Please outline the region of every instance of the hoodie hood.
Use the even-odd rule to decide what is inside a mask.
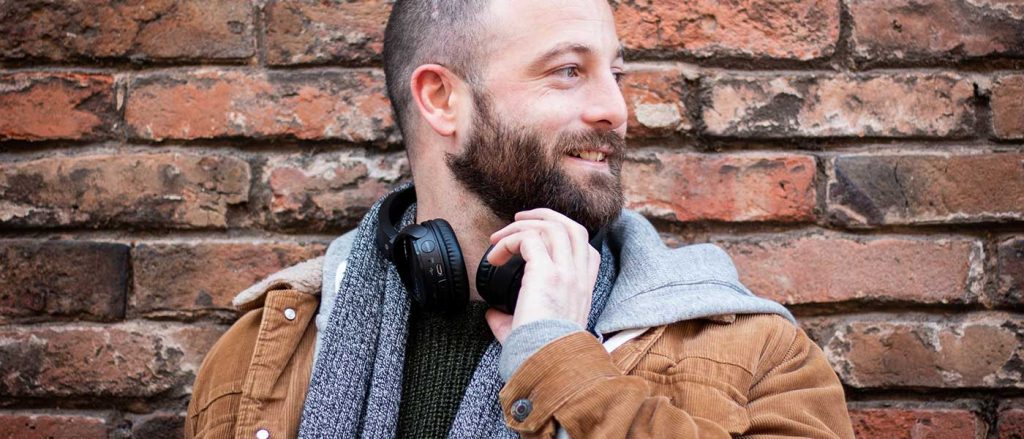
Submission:
[[[699,318],[708,318],[739,314],[767,313],[780,315],[795,323],[795,319],[785,307],[773,301],[757,297],[741,283],[731,259],[725,251],[713,244],[700,244],[671,249],[664,244],[652,224],[636,212],[623,210],[619,218],[609,229],[608,242],[613,252],[618,255],[619,271],[609,299],[595,329],[600,333],[606,334],[623,330],[652,327]]]

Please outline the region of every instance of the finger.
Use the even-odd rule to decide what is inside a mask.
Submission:
[[[576,264],[575,268],[580,272],[584,272],[588,266],[587,260],[590,258],[587,253],[589,248],[589,233],[586,228],[573,220],[562,214],[553,210],[545,208],[541,208],[517,213],[515,217],[518,222],[528,220],[535,220],[539,219],[557,223],[563,226],[569,237],[574,260]]]
[[[492,308],[486,311],[485,318],[495,338],[499,343],[503,344],[511,330],[513,320],[513,316]]]
[[[599,274],[601,259],[601,253],[595,249],[591,248],[588,252],[589,257],[588,260],[588,279],[592,280],[590,284],[590,291],[593,291],[596,284],[596,281]]]
[[[546,246],[553,262],[562,265],[568,265],[574,268],[582,270],[586,265],[580,266],[574,259],[577,255],[571,238],[565,229],[561,224],[552,221],[544,220],[524,220],[512,223],[503,230],[511,230],[508,234],[530,230],[538,231]]]
[[[540,236],[540,232],[536,230],[527,230],[506,237],[499,241],[487,256],[488,262],[493,265],[498,266],[503,265],[515,255],[521,255],[528,263],[532,260],[542,264],[554,264],[547,252],[547,247]]]

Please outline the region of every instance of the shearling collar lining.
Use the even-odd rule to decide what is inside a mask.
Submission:
[[[312,295],[319,296],[321,292],[322,270],[324,257],[322,256],[296,264],[271,275],[241,292],[233,299],[232,304],[235,308],[244,311],[258,307],[263,301],[267,292],[282,289],[289,289]]]

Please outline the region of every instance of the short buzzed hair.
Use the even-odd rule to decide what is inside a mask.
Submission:
[[[391,11],[384,37],[383,59],[388,95],[400,130],[408,143],[410,133],[409,128],[412,117],[410,81],[412,72],[421,65],[432,63],[442,65],[472,84],[477,83],[478,66],[474,62],[478,54],[483,51],[481,38],[480,14],[490,2],[486,0],[396,0]]]

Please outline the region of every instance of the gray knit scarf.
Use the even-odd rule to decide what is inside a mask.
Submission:
[[[380,199],[360,223],[333,309],[322,337],[323,344],[313,370],[298,437],[309,438],[394,438],[397,425],[410,303],[407,293],[394,266],[374,245]],[[449,438],[517,437],[505,424],[498,400],[498,394],[503,385],[497,369],[501,346],[495,341],[487,348],[475,370],[449,432]],[[592,332],[610,294],[616,273],[614,256],[606,243],[602,248],[602,259],[587,328]],[[415,216],[415,205],[409,209],[399,227],[410,224]]]

